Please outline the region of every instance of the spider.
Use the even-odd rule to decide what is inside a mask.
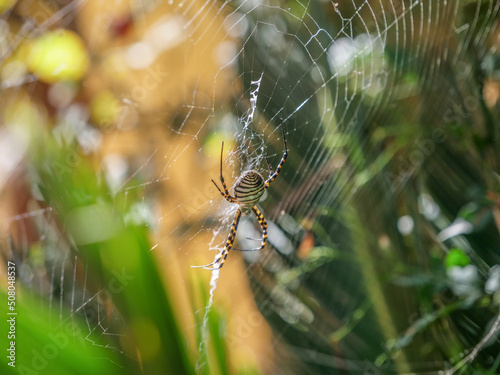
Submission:
[[[230,195],[222,173],[222,161],[224,142],[222,142],[220,165],[220,180],[224,190],[221,190],[215,181],[211,180],[217,188],[221,195],[230,203],[237,203],[239,206],[234,218],[227,241],[223,250],[212,263],[200,266],[191,266],[194,268],[203,268],[209,270],[216,270],[221,268],[226,260],[229,252],[232,248],[235,238],[239,221],[242,215],[252,211],[255,215],[262,229],[263,236],[261,245],[256,248],[246,250],[238,249],[233,249],[240,251],[257,251],[261,250],[265,247],[267,240],[267,230],[268,226],[266,220],[256,205],[264,193],[264,192],[277,177],[288,155],[287,145],[284,127],[282,123],[282,129],[284,145],[285,149],[281,160],[274,173],[267,158],[265,158],[269,169],[269,176],[266,181],[259,172],[255,170],[246,171],[236,181],[233,188],[234,196]]]

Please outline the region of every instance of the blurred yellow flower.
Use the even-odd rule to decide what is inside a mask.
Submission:
[[[2,13],[12,8],[16,2],[16,0],[0,0],[0,13]]]
[[[85,47],[80,37],[74,32],[67,30],[59,29],[44,34],[34,41],[27,61],[29,69],[42,81],[49,83],[53,83],[66,80],[75,81],[80,80],[85,74],[89,65],[89,58]]]
[[[114,125],[117,121],[120,114],[120,102],[111,92],[106,90],[101,92],[93,97],[90,103],[91,113],[94,120],[99,127],[107,128]]]

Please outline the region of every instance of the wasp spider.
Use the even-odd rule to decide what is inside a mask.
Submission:
[[[237,180],[233,188],[234,196],[230,195],[222,173],[222,159],[224,143],[222,141],[220,165],[220,179],[223,189],[222,191],[212,178],[212,181],[219,191],[222,196],[230,203],[237,203],[239,206],[234,218],[227,241],[223,250],[217,257],[213,263],[201,266],[191,266],[194,268],[203,268],[209,270],[213,270],[220,269],[226,260],[229,252],[232,248],[235,238],[239,221],[243,213],[253,212],[262,228],[263,235],[261,245],[257,248],[245,250],[235,249],[241,251],[257,251],[261,250],[265,247],[267,240],[267,229],[268,225],[266,220],[256,205],[261,198],[264,192],[277,177],[287,157],[288,152],[284,127],[282,123],[282,129],[284,145],[285,149],[282,158],[274,173],[266,157],[270,174],[266,181],[259,172],[255,170],[246,171]]]

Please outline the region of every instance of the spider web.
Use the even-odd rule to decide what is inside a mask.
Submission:
[[[126,9],[143,32],[137,39],[121,48],[135,70],[149,72],[166,93],[156,101],[158,87],[149,90],[139,76],[132,85],[114,83],[124,111],[115,130],[101,133],[74,105],[64,109],[63,116],[74,128],[58,126],[61,136],[74,137],[89,154],[97,152],[104,142],[111,151],[121,142],[120,135],[145,124],[162,128],[161,136],[155,131],[126,158],[117,151],[105,157],[101,166],[117,200],[137,190],[144,197],[127,219],[142,222],[155,230],[152,249],[165,273],[176,273],[172,255],[188,266],[208,263],[223,247],[237,207],[224,201],[209,179],[218,180],[220,145],[224,140],[223,173],[229,186],[246,170],[255,169],[267,176],[266,156],[275,169],[284,151],[280,125],[285,129],[289,150],[288,161],[259,204],[269,224],[269,245],[263,253],[243,252],[245,268],[258,308],[274,330],[271,345],[282,356],[283,373],[293,373],[286,363],[287,356],[298,356],[296,373],[341,373],[377,374],[402,373],[450,374],[462,371],[496,340],[498,317],[470,325],[468,348],[452,356],[445,352],[421,363],[389,360],[414,337],[409,331],[427,328],[440,314],[425,314],[421,305],[408,302],[395,329],[378,321],[391,314],[372,300],[383,297],[382,287],[361,287],[357,279],[369,279],[376,271],[368,267],[345,267],[346,257],[364,256],[347,227],[341,210],[358,205],[359,198],[374,193],[373,201],[381,197],[374,175],[395,160],[405,161],[385,174],[396,198],[408,188],[408,184],[425,166],[410,153],[430,139],[434,152],[442,144],[429,129],[423,143],[415,143],[406,155],[400,155],[397,148],[370,164],[365,160],[399,129],[422,126],[428,118],[431,126],[438,128],[430,113],[446,124],[448,113],[454,118],[475,117],[481,101],[470,87],[474,72],[467,68],[472,53],[480,60],[496,54],[500,4],[496,1],[414,1],[392,0],[322,2],[190,1],[165,3],[143,0]],[[21,279],[48,299],[52,312],[58,312],[60,324],[77,319],[84,320],[90,345],[100,345],[122,354],[119,343],[124,321],[106,302],[113,297],[108,286],[93,286],[86,269],[63,236],[51,208],[26,206],[18,215],[8,217],[8,233],[17,233],[8,250],[19,264],[28,264],[30,243],[37,242],[48,254],[48,262],[39,269],[27,266],[21,270]],[[429,196],[420,194],[421,211],[428,215],[434,231],[457,246],[474,252],[463,225],[440,211]],[[25,17],[20,31],[11,33],[21,40],[55,25],[66,26],[86,10],[92,1],[74,1],[64,6],[57,3],[57,11],[41,23]],[[237,248],[253,248],[261,232],[252,216],[243,216],[237,233]],[[198,64],[196,74],[181,71],[166,72],[152,62],[173,59],[189,65],[208,56],[217,63]],[[14,173],[27,146],[20,143],[14,164],[3,167],[7,174]],[[13,81],[4,79],[3,87],[13,90],[30,80],[26,74]],[[402,234],[418,220],[402,214],[397,226]],[[448,69],[453,72],[455,81],[436,86],[434,80]],[[221,274],[235,268],[239,254],[231,252]],[[478,260],[480,274],[486,279],[491,267]],[[154,203],[164,188],[170,193],[164,204]],[[217,272],[210,283],[212,296],[223,292],[216,286]],[[481,360],[492,365],[497,358],[488,351]],[[175,89],[175,74],[182,76],[185,87]],[[345,347],[330,337],[349,337]],[[3,47],[6,55],[16,50],[15,43]],[[435,339],[429,335],[417,342],[423,345]],[[387,124],[381,134],[369,128]],[[235,290],[244,283],[239,280],[228,284]],[[7,22],[2,20],[4,35],[9,33]],[[157,51],[151,56],[132,51]],[[361,174],[360,165],[371,165]],[[167,54],[181,44],[183,49]],[[318,235],[319,229],[332,235]]]

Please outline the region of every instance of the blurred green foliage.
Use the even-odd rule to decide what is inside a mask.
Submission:
[[[66,279],[61,276],[61,284],[53,277],[53,294],[42,298],[22,283],[21,270],[27,271],[30,266],[35,273],[41,261],[50,270],[50,244],[40,251],[35,245],[30,251],[30,263],[21,264],[17,262],[17,311],[18,315],[17,334],[17,368],[21,373],[66,374],[111,374],[115,373],[180,374],[195,374],[196,353],[188,345],[188,339],[180,329],[173,304],[164,288],[150,249],[147,226],[125,222],[126,214],[135,201],[132,193],[124,200],[112,196],[106,186],[104,178],[99,178],[87,158],[81,155],[76,144],[61,145],[49,134],[38,139],[32,150],[33,178],[43,196],[45,203],[57,212],[57,222],[64,230],[64,238],[55,239],[60,243],[67,241],[71,244],[70,254],[65,254],[65,259],[75,259],[75,263],[65,264],[61,273],[68,272]],[[213,311],[208,318],[210,333],[218,346],[216,355],[219,367],[224,369],[225,353],[217,327],[220,317]],[[96,303],[97,314],[85,317],[85,309]],[[92,297],[88,300],[75,302],[85,291]],[[86,275],[70,275],[83,267]],[[77,311],[74,303],[81,304]],[[5,368],[5,355],[1,361]],[[12,261],[17,261],[13,252]],[[200,284],[201,290],[207,286]]]

